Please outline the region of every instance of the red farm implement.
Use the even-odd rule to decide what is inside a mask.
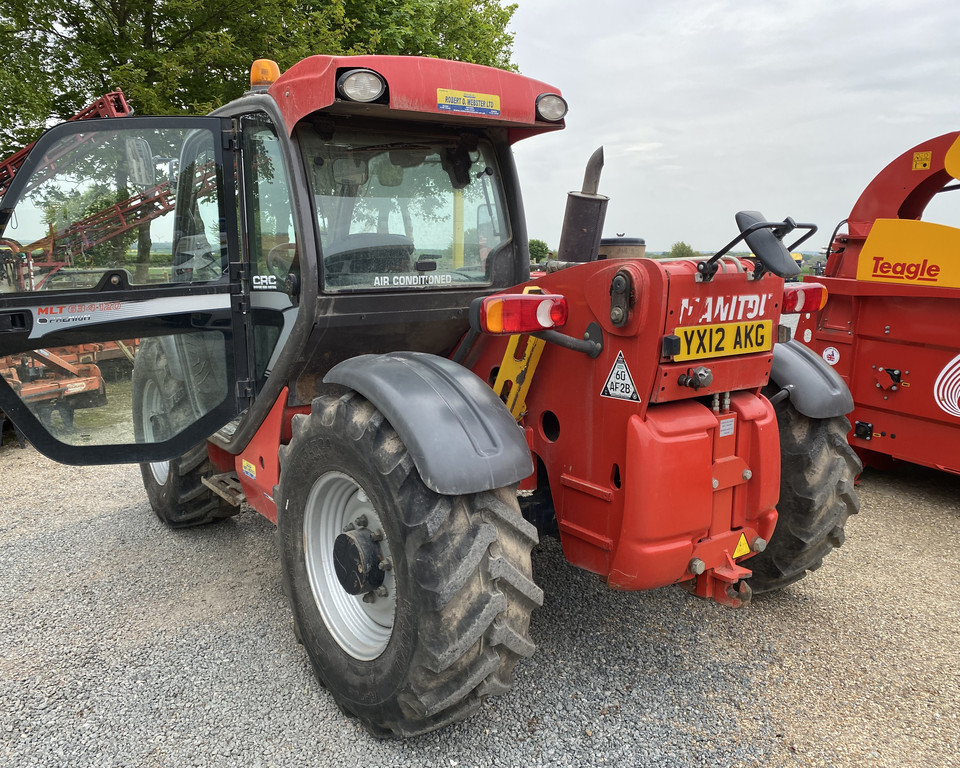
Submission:
[[[960,190],[960,132],[952,132],[918,144],[887,165],[864,190],[846,221],[846,235],[835,231],[823,276],[814,278],[828,288],[829,298],[822,310],[801,315],[796,336],[825,359],[848,383],[855,401],[849,440],[865,464],[883,467],[898,459],[960,474],[960,271],[960,229],[922,219],[927,208],[938,195]]]

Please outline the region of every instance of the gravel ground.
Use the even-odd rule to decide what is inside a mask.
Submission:
[[[149,510],[135,466],[68,468],[7,444],[0,453],[0,766],[520,766],[960,766],[960,686],[956,670],[960,655],[960,478],[913,467],[895,474],[867,474],[861,487],[862,512],[848,524],[847,544],[817,572],[777,595],[757,598],[746,609],[732,610],[698,600],[675,588],[639,593],[609,592],[595,577],[567,566],[556,541],[545,541],[535,552],[535,573],[547,596],[532,622],[539,653],[518,665],[516,687],[466,722],[408,742],[374,740],[343,715],[313,677],[305,653],[296,642],[282,591],[272,525],[251,511],[213,527],[176,532],[165,530]]]

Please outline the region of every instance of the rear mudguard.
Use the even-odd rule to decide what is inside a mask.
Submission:
[[[819,355],[795,340],[774,345],[770,381],[787,392],[791,402],[800,413],[810,418],[822,419],[846,415],[854,409],[853,398],[845,382]]]
[[[380,410],[402,439],[427,487],[440,494],[458,495],[490,490],[519,482],[533,472],[532,457],[523,432],[505,406],[489,386],[469,370],[447,359],[423,353],[400,352],[380,355],[361,355],[338,364],[327,373],[323,382],[346,386],[361,394]]]

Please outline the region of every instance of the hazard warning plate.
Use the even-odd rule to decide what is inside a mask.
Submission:
[[[673,355],[673,360],[680,361],[739,355],[772,350],[772,320],[768,320],[737,322],[675,328],[674,334],[680,339],[680,351]]]
[[[620,351],[612,368],[606,379],[600,396],[636,402],[641,402],[637,391],[635,383],[624,358],[622,351]]]

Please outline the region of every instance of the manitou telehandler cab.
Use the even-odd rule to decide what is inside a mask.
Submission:
[[[156,514],[172,528],[213,522],[236,514],[242,501],[277,523],[283,572],[297,632],[318,675],[342,709],[379,735],[422,733],[469,715],[486,695],[507,691],[516,661],[533,653],[528,620],[543,596],[533,577],[530,554],[540,532],[558,533],[567,559],[621,590],[677,585],[731,606],[799,579],[842,541],[845,520],[858,508],[852,484],[860,465],[844,439],[851,399],[839,376],[779,328],[780,315],[822,305],[820,286],[783,281],[798,270],[782,239],[811,225],[767,221],[754,211],[737,214],[740,235],[709,259],[597,259],[606,200],[598,191],[602,154],[590,158],[581,192],[570,193],[558,259],[532,275],[513,143],[562,128],[567,105],[556,88],[516,74],[469,64],[420,58],[315,56],[280,74],[272,62],[256,62],[250,92],[207,117],[129,117],[66,123],[49,130],[29,154],[0,203],[0,237],[36,265],[72,248],[76,270],[93,275],[84,289],[6,292],[0,296],[0,356],[87,342],[138,339],[131,381],[108,385],[105,405],[76,410],[72,424],[43,418],[0,381],[0,406],[44,454],[67,463],[141,462],[146,493]],[[756,258],[726,255],[742,239]]]

